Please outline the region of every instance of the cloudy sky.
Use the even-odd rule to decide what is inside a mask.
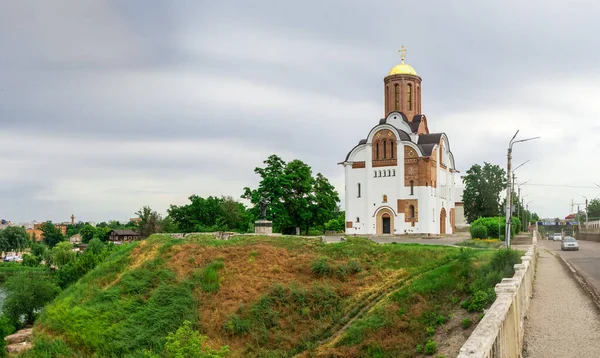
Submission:
[[[343,194],[343,169],[336,165],[383,115],[383,76],[400,60],[397,51],[403,44],[409,50],[407,60],[423,78],[423,109],[432,132],[447,132],[458,169],[464,173],[472,164],[487,161],[505,167],[507,143],[518,128],[521,138],[541,135],[541,140],[515,145],[514,164],[531,161],[517,171],[517,181],[556,186],[522,186],[532,209],[543,216],[567,216],[572,198],[577,203],[600,194],[592,183],[600,183],[599,147],[600,125],[600,53],[596,34],[600,33],[600,4],[596,1],[368,1],[340,0],[318,1],[77,1],[0,1],[0,218],[16,221],[67,220],[72,213],[80,220],[128,219],[144,204],[164,213],[170,204],[184,204],[190,194],[240,196],[243,186],[255,186],[259,180],[252,170],[274,152],[286,160],[301,159],[329,178]]]

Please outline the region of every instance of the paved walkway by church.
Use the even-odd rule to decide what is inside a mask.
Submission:
[[[532,300],[529,307],[528,318],[525,322],[525,337],[523,357],[530,358],[545,358],[596,357],[600,356],[600,317],[588,296],[584,294],[576,281],[557,258],[546,250],[540,247],[538,264]]]

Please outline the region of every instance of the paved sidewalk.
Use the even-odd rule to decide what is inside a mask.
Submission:
[[[528,313],[528,318],[525,322],[525,337],[523,357],[530,358],[543,358],[600,357],[600,317],[595,309],[588,296],[584,294],[573,277],[567,271],[559,260],[543,248],[540,247],[538,264],[533,296]]]

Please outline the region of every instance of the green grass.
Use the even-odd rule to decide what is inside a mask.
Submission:
[[[417,354],[416,347],[428,354],[435,353],[434,342],[430,340],[435,331],[435,327],[444,325],[449,315],[457,308],[462,297],[467,303],[466,308],[479,310],[490,305],[495,297],[486,296],[497,282],[503,277],[510,277],[514,272],[509,269],[520,256],[520,252],[503,250],[497,251],[484,251],[463,249],[450,261],[443,265],[415,276],[400,288],[393,292],[368,311],[365,315],[353,322],[336,343],[342,353],[351,350],[365,356],[372,350],[373,344],[378,347],[378,355],[384,357],[413,356]],[[403,338],[391,345],[385,338],[390,332],[400,332]]]
[[[180,240],[164,235],[154,235],[144,242],[126,246],[110,255],[105,261],[61,293],[56,300],[43,310],[36,326],[36,356],[96,356],[101,357],[142,356],[143,350],[162,353],[167,334],[176,330],[187,320],[194,322],[209,339],[231,347],[233,356],[287,356],[314,349],[375,299],[382,300],[352,324],[340,340],[340,347],[356,348],[363,356],[388,356],[402,352],[401,347],[413,353],[417,344],[425,345],[426,328],[442,325],[448,317],[448,310],[472,296],[471,288],[478,277],[470,274],[472,262],[490,262],[494,252],[478,250],[472,254],[454,247],[415,244],[381,245],[362,238],[352,238],[342,243],[326,244],[317,239],[307,239],[290,236],[274,237],[246,236],[224,241],[200,233]],[[402,339],[395,349],[377,338],[380,331],[392,328]],[[269,278],[246,276],[242,285],[231,280],[232,275],[242,275],[236,264],[242,263],[247,270],[265,273]],[[243,297],[239,302],[229,301],[226,310],[221,307],[221,300]],[[480,283],[484,285],[495,278],[491,276]],[[200,312],[213,315],[204,320]],[[287,281],[280,283],[278,279],[285,276]],[[181,251],[179,245],[191,245]],[[291,262],[294,266],[283,266]]]
[[[36,272],[45,273],[49,271],[45,266],[33,267],[25,266],[21,263],[17,262],[0,262],[0,282],[4,282],[8,278],[18,272]]]

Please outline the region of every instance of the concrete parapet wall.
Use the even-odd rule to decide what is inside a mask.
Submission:
[[[535,267],[537,256],[537,232],[534,232],[532,244],[527,247],[526,254],[521,258],[523,263],[515,265],[515,273],[513,277],[503,279],[501,283],[497,284],[495,289],[497,298],[469,338],[461,348],[457,358],[473,358],[520,357],[523,345],[524,333],[524,319],[532,297]]]
[[[576,239],[578,240],[589,241],[600,242],[600,228],[580,228],[576,235]]]

